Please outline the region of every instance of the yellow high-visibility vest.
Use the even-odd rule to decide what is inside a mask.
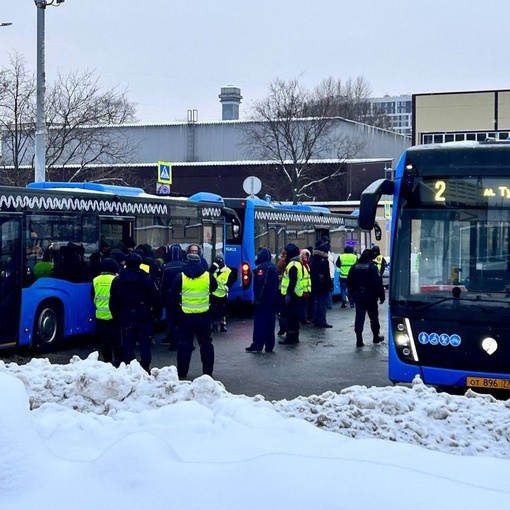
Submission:
[[[347,278],[349,272],[351,268],[357,261],[357,256],[353,253],[344,253],[340,255],[340,278]]]
[[[213,293],[213,295],[219,298],[222,298],[226,296],[228,292],[227,288],[227,284],[229,277],[231,273],[231,269],[227,267],[223,267],[219,272],[214,272],[214,276],[218,283],[218,288]]]
[[[297,296],[301,297],[304,291],[303,278],[303,266],[300,261],[290,261],[286,268],[282,278],[281,287],[281,295],[287,295],[287,291],[289,284],[290,279],[288,274],[289,270],[293,267],[297,267],[297,280],[294,292]]]
[[[112,320],[112,315],[109,306],[111,284],[116,275],[108,274],[101,274],[93,279],[94,294],[95,292],[94,302],[96,309],[95,315],[97,319],[106,320]]]
[[[204,272],[202,275],[194,279],[182,274],[181,308],[183,312],[187,314],[198,313],[203,313],[209,310],[210,278],[209,272]]]

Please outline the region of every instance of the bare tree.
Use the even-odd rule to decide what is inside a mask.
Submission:
[[[112,131],[109,126],[135,121],[135,104],[128,100],[126,92],[115,88],[103,89],[93,71],[72,72],[66,76],[59,75],[55,83],[48,85],[46,93],[46,121],[47,129],[46,154],[47,176],[66,174],[64,180],[82,180],[86,167],[92,164],[129,163],[138,147],[133,146],[130,140]],[[23,59],[17,55],[11,59],[11,68],[0,70],[0,125],[2,132],[4,182],[10,184],[26,184],[26,177],[20,167],[24,165],[34,166],[33,142],[36,112],[35,103],[36,86],[34,77],[26,71]],[[107,170],[104,175],[100,171],[94,178],[109,178]],[[14,171],[5,169],[5,165],[13,165]],[[60,171],[73,164],[72,171]]]
[[[0,181],[5,184],[16,185],[23,185],[26,177],[25,173],[18,171],[22,161],[26,158],[33,146],[35,119],[35,94],[36,88],[34,74],[27,71],[24,58],[17,53],[10,55],[10,67],[0,69],[0,130],[2,157],[2,168],[0,172]],[[7,171],[5,167],[8,163],[16,168],[14,172]]]
[[[291,200],[295,204],[304,198],[310,198],[309,192],[315,184],[343,175],[342,162],[358,154],[365,144],[341,133],[338,129],[339,120],[333,115],[335,106],[335,96],[332,82],[325,80],[310,92],[301,85],[298,78],[287,82],[278,78],[270,84],[268,97],[253,104],[251,115],[253,122],[243,127],[242,142],[252,155],[261,159],[275,161],[289,185]],[[325,175],[318,170],[318,166],[314,164],[314,160],[336,153],[339,160],[338,164]],[[313,116],[308,116],[309,105],[314,105]]]
[[[332,103],[332,109],[331,114],[345,119],[367,124],[384,129],[391,129],[391,120],[378,105],[372,102],[372,90],[370,85],[363,76],[359,76],[355,79],[349,78],[343,84],[340,79],[328,78],[321,83],[321,87],[325,94],[331,94],[331,97],[327,99]],[[305,108],[305,115],[314,115],[322,108],[312,100]],[[318,100],[323,101],[320,97]]]
[[[75,72],[65,76],[59,75],[56,82],[48,90],[47,109],[48,139],[46,157],[49,175],[54,168],[64,167],[69,164],[79,164],[80,168],[71,175],[69,181],[79,177],[81,172],[90,164],[106,163],[129,162],[137,148],[132,146],[129,140],[116,133],[112,135],[109,126],[135,121],[135,105],[127,100],[126,92],[121,92],[114,88],[103,90],[93,72],[87,71],[81,73]]]

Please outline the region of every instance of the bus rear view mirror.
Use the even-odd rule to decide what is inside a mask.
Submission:
[[[394,182],[386,179],[379,179],[371,184],[362,192],[361,196],[359,216],[359,225],[360,229],[370,231],[374,228],[377,209],[380,199],[383,194],[389,195],[393,195],[394,191]]]

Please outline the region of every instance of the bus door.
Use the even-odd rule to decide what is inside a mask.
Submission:
[[[224,226],[223,222],[204,222],[203,227],[203,236],[202,234],[203,244],[202,255],[211,266],[218,252],[223,252],[225,257],[224,238]]]
[[[134,240],[134,231],[135,217],[122,217],[124,218],[100,216],[100,240],[102,244],[106,243],[110,250],[118,247],[122,241],[125,245],[127,240]]]
[[[23,261],[22,238],[22,225],[21,216],[8,216],[0,215],[0,231],[2,241],[0,255],[0,347],[17,346],[21,304],[22,268]]]
[[[277,262],[279,257],[286,245],[285,225],[280,224],[268,224],[268,244],[267,248],[271,251],[273,264]]]

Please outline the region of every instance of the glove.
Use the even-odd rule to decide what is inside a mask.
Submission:
[[[219,269],[219,267],[218,263],[214,262],[212,265],[215,270],[215,271]]]
[[[288,293],[285,297],[285,304],[286,306],[290,306],[291,302],[291,295],[289,294]]]

